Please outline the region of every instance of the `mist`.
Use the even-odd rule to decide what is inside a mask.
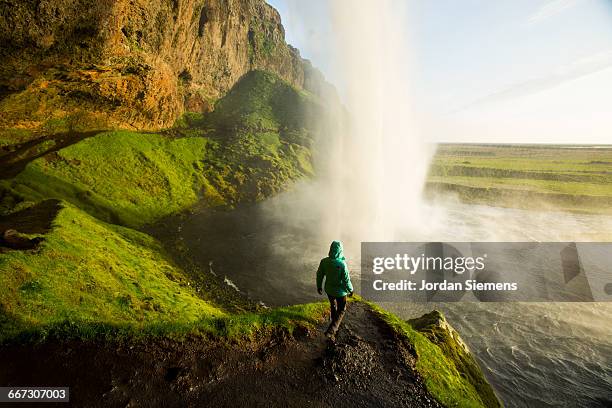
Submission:
[[[340,78],[344,108],[332,114],[335,125],[330,127],[333,134],[324,134],[325,143],[319,145],[316,161],[317,181],[297,186],[292,193],[292,199],[283,201],[282,208],[274,207],[271,212],[293,224],[312,229],[313,239],[327,244],[334,239],[341,239],[347,246],[357,249],[361,241],[391,241],[423,227],[423,206],[422,191],[433,150],[419,133],[412,116],[411,63],[408,52],[402,52],[410,48],[410,38],[405,28],[403,4],[395,1],[362,1],[357,8],[350,0],[330,2],[331,34],[328,45],[331,49],[331,63],[336,77]]]
[[[333,164],[331,177],[337,198],[334,217],[337,221],[336,234],[346,240],[368,241],[396,239],[403,230],[415,228],[419,224],[422,205],[422,192],[430,157],[427,146],[416,128],[412,115],[411,84],[411,63],[408,52],[397,51],[411,49],[409,35],[404,28],[405,5],[394,1],[364,1],[356,8],[351,0],[339,0],[330,3],[331,10],[335,69],[343,79],[349,122],[346,132],[338,138],[340,145],[335,155],[331,157]]]

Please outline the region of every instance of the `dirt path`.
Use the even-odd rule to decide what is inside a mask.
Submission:
[[[280,332],[272,338],[247,347],[243,345],[209,344],[194,339],[179,343],[167,339],[135,344],[83,343],[48,343],[35,347],[13,346],[0,349],[0,383],[7,386],[27,385],[70,386],[73,406],[149,407],[153,406],[176,407],[183,406],[239,407],[243,406],[280,407],[438,407],[437,403],[430,397],[412,367],[414,359],[410,345],[397,338],[387,325],[362,304],[352,302],[335,345],[323,337],[324,323],[315,331],[299,330],[293,336]]]

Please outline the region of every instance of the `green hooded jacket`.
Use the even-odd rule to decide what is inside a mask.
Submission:
[[[342,244],[338,241],[333,241],[331,244],[328,257],[322,259],[319,265],[316,278],[317,284],[317,289],[322,289],[323,280],[325,277],[325,292],[329,295],[335,297],[342,297],[354,291],[350,278],[348,269],[343,255]]]

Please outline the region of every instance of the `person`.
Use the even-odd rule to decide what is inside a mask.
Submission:
[[[330,246],[328,257],[321,259],[316,276],[317,291],[321,296],[322,292],[323,282],[325,280],[324,288],[330,302],[331,322],[325,333],[333,342],[345,314],[346,306],[347,294],[350,298],[353,294],[353,288],[348,269],[343,253],[342,245],[340,241],[333,241]]]

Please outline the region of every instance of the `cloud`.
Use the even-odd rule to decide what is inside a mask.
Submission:
[[[580,0],[549,0],[537,9],[535,12],[528,16],[527,23],[530,25],[536,24],[555,16],[575,6]]]
[[[530,79],[510,86],[487,95],[467,105],[450,113],[455,113],[497,102],[519,98],[551,89],[569,81],[588,76],[612,67],[612,51],[606,51],[589,56],[559,67],[548,75],[541,77]]]

